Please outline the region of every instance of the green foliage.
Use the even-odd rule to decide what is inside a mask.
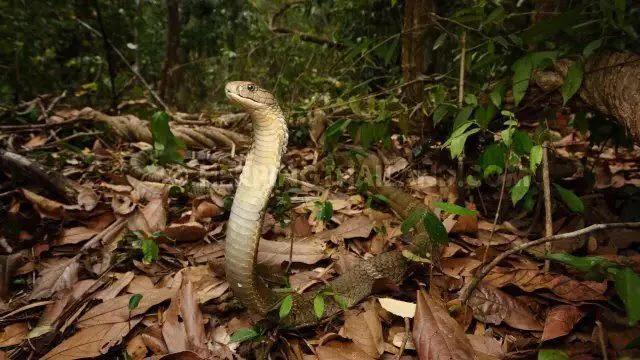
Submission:
[[[282,319],[289,315],[293,305],[293,295],[289,293],[282,301],[279,308],[279,315],[280,319]]]
[[[153,239],[149,238],[143,238],[141,241],[141,248],[143,255],[143,263],[150,264],[157,260],[159,256],[159,248],[157,244]]]
[[[164,112],[156,112],[152,118],[150,126],[155,157],[159,162],[160,164],[175,163],[183,163],[183,151],[185,147],[184,143],[171,132],[169,125],[169,115]]]
[[[575,212],[580,213],[584,212],[584,205],[581,199],[577,196],[572,191],[565,188],[559,185],[554,183],[553,185],[558,192],[563,202],[568,206],[571,211]]]
[[[575,62],[568,70],[565,80],[561,89],[561,93],[563,97],[564,104],[566,104],[574,95],[579,89],[582,83],[584,70],[581,62]]]
[[[326,201],[322,202],[316,202],[316,206],[318,207],[318,211],[316,217],[318,220],[323,221],[328,221],[332,218],[333,214],[333,207],[331,202],[329,201]]]
[[[570,358],[567,353],[561,350],[555,350],[543,349],[538,352],[538,360],[569,360]]]
[[[143,296],[142,294],[134,294],[130,297],[128,305],[129,312],[135,310],[138,306]]]
[[[261,337],[262,333],[261,329],[255,328],[242,328],[237,330],[231,335],[230,340],[231,343],[241,343],[247,341],[252,341],[257,339]]]
[[[477,214],[477,211],[468,209],[464,207],[454,204],[443,202],[436,202],[432,203],[433,206],[441,209],[449,213],[459,215],[465,215],[472,216]]]
[[[314,297],[313,306],[315,316],[319,319],[324,315],[325,309],[325,305],[324,294],[321,292]]]
[[[629,320],[629,326],[635,326],[640,320],[640,276],[628,267],[622,266],[600,257],[577,257],[572,255],[561,253],[548,254],[546,258],[566,264],[586,273],[588,277],[597,279],[608,278],[614,282],[616,292],[624,304]]]
[[[512,203],[515,205],[517,203],[526,195],[529,190],[531,183],[531,177],[527,175],[520,179],[510,191]]]
[[[404,233],[408,233],[411,228],[416,228],[417,231],[421,231],[423,226],[429,236],[431,242],[435,244],[446,244],[448,241],[448,236],[443,224],[434,214],[429,211],[425,211],[420,209],[414,211],[405,219],[401,225],[401,231]]]

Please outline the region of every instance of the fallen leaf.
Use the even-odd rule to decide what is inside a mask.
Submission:
[[[296,217],[291,226],[292,226],[293,235],[296,237],[306,237],[310,235],[311,235],[311,227],[309,223],[308,218],[305,216],[299,216],[297,217]]]
[[[481,282],[472,293],[467,303],[472,310],[475,318],[480,321],[487,323],[498,325],[504,321],[508,325],[517,329],[538,331],[542,330],[542,326],[531,311],[524,303],[489,284]]]
[[[516,286],[527,292],[532,292],[539,289],[546,289],[567,300],[579,302],[580,301],[587,301],[606,300],[604,294],[607,289],[607,282],[582,281],[578,281],[561,274],[544,273],[536,269],[511,269],[496,267],[486,276],[484,280],[496,287],[503,287],[511,284]]]
[[[137,335],[132,338],[127,342],[126,347],[126,352],[129,357],[129,359],[134,360],[143,360],[146,356],[147,352],[147,348],[142,338],[142,335]]]
[[[397,300],[390,298],[378,298],[379,301],[382,308],[397,316],[405,318],[413,318],[415,314],[416,308],[416,304],[408,302]]]
[[[165,230],[167,220],[166,201],[162,198],[154,198],[147,203],[141,211],[141,212],[146,220],[149,227],[151,233]]]
[[[76,244],[80,242],[85,241],[91,238],[99,232],[84,226],[76,226],[78,227],[64,228],[60,235],[55,241],[55,245],[59,245]]]
[[[49,259],[41,263],[42,267],[36,280],[31,294],[29,299],[37,299],[49,297],[59,290],[69,288],[78,281],[79,262],[78,261],[80,254],[72,258],[66,258],[62,257]]]
[[[46,217],[56,219],[62,219],[64,212],[64,205],[56,201],[49,199],[25,189],[21,189],[24,196],[34,207],[41,217]]]
[[[289,241],[274,241],[261,239],[259,245],[259,250],[257,259],[259,264],[270,266],[279,266],[284,262],[289,261],[290,248],[292,243]],[[294,241],[291,261],[306,264],[313,264],[327,257],[324,251],[325,246],[321,242],[315,241],[299,240],[301,241]]]
[[[341,342],[335,341],[327,345],[318,346],[316,349],[318,360],[374,360],[375,358],[370,356],[353,343]]]
[[[210,218],[220,215],[224,213],[224,209],[211,202],[207,201],[201,201],[194,204],[194,208],[193,213],[195,220],[198,220]]]
[[[189,223],[173,224],[164,229],[165,234],[177,242],[193,242],[203,240],[207,233],[207,229],[201,224],[197,222],[187,222]]]
[[[206,350],[206,338],[202,314],[200,310],[190,281],[185,281],[180,289],[172,299],[170,306],[165,312],[164,319],[162,326],[162,333],[169,352],[172,353],[190,350],[200,354]]]
[[[51,350],[40,359],[43,360],[64,360],[97,357],[105,354],[111,347],[116,345],[121,342],[122,338],[127,335],[130,330],[134,328],[140,320],[140,318],[129,321],[103,324],[101,324],[81,329],[73,335]]]
[[[96,325],[119,323],[138,315],[143,314],[151,307],[160,303],[172,297],[176,292],[172,289],[163,288],[150,290],[138,293],[143,296],[135,310],[129,310],[129,302],[132,295],[123,295],[104,302],[92,308],[83,315],[78,321],[76,325],[80,328],[85,328]]]
[[[468,338],[476,354],[481,355],[483,360],[496,359],[501,359],[505,357],[505,353],[500,342],[493,337],[485,335],[473,334],[467,334],[467,338]]]
[[[83,210],[87,211],[91,211],[98,205],[99,197],[92,188],[85,186],[80,186],[78,191],[77,202]]]
[[[171,186],[167,184],[158,183],[142,181],[136,179],[128,175],[126,177],[128,182],[133,188],[131,194],[135,201],[138,202],[143,199],[150,202],[155,199],[163,199],[166,195]]]
[[[43,145],[47,142],[47,137],[40,135],[32,135],[30,139],[25,143],[22,146],[26,149],[33,149],[39,147]]]
[[[469,276],[473,275],[475,269],[479,267],[482,263],[481,261],[471,257],[466,257],[464,258],[449,258],[441,260],[441,267],[443,273],[454,278],[459,279],[463,276]]]
[[[21,343],[26,339],[26,336],[29,331],[29,327],[27,323],[21,322],[19,323],[15,323],[5,326],[0,334],[0,348],[12,346],[17,345]]]
[[[430,188],[434,188],[438,186],[438,181],[436,177],[426,175],[424,176],[420,176],[409,183],[410,188],[420,191],[427,192]]]
[[[407,167],[409,163],[405,158],[401,157],[396,157],[398,158],[393,159],[391,163],[385,166],[384,171],[384,175],[385,179],[389,178],[390,177],[394,174],[402,170]]]
[[[413,338],[420,360],[449,359],[463,360],[466,359],[474,359],[474,354],[473,349],[469,340],[460,326],[449,314],[443,307],[434,300],[423,290],[418,290],[417,295],[417,305],[413,329]]]
[[[110,285],[107,288],[100,291],[94,295],[94,298],[105,301],[115,298],[121,291],[131,283],[135,276],[133,272],[131,271],[125,273],[119,273],[113,274],[116,280]]]
[[[547,315],[542,336],[541,341],[549,340],[564,336],[570,333],[575,325],[585,314],[577,307],[570,305],[559,305],[552,308]]]
[[[112,198],[111,204],[112,208],[116,214],[122,215],[126,215],[130,213],[134,210],[136,206],[133,202],[129,196],[117,194]]]
[[[309,240],[322,241],[326,241],[336,239],[365,238],[369,236],[374,225],[373,221],[366,216],[355,216],[346,220],[335,229],[325,230],[310,237]]]
[[[381,322],[376,312],[374,302],[368,302],[364,305],[366,311],[357,313],[351,310],[345,314],[344,333],[345,337],[353,340],[354,344],[370,356],[377,358],[384,352],[384,342],[382,334],[382,327]]]

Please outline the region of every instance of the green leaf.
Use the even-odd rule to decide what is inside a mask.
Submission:
[[[325,301],[323,295],[324,294],[318,293],[314,298],[314,303],[313,301],[314,308],[314,312],[315,316],[319,319],[323,317],[325,310]]]
[[[329,201],[325,201],[320,203],[319,202],[320,208],[316,216],[317,219],[323,221],[328,221],[332,218],[333,214],[333,210],[332,203]]]
[[[292,294],[288,294],[283,300],[280,306],[279,311],[279,315],[280,319],[282,319],[289,315],[293,305],[293,298]]]
[[[487,146],[481,155],[479,161],[480,166],[483,170],[484,177],[490,176],[492,172],[501,173],[505,166],[505,161],[507,150],[504,144],[498,143],[493,143]]]
[[[333,297],[334,299],[341,309],[345,310],[348,309],[348,304],[347,299],[343,296],[339,294],[335,294],[334,292]]]
[[[511,126],[500,132],[501,138],[503,142],[506,146],[510,146],[512,142],[513,134],[515,133],[516,129],[515,127]]]
[[[408,233],[424,216],[424,211],[419,209],[415,210],[402,222],[401,227],[401,232],[404,234]]]
[[[240,343],[246,341],[255,339],[259,337],[260,333],[254,328],[242,328],[237,330],[232,334],[230,338],[230,342],[235,343]]]
[[[475,112],[475,116],[480,127],[484,129],[487,129],[491,121],[495,117],[497,110],[496,106],[493,103],[489,103],[486,108],[481,106],[477,107]]]
[[[561,89],[564,104],[566,104],[568,100],[570,100],[580,88],[583,78],[583,71],[584,73],[582,62],[576,61],[568,70],[567,75]]]
[[[128,307],[129,311],[133,311],[134,310],[138,307],[139,303],[143,297],[143,295],[141,294],[135,294],[131,296],[129,300]]]
[[[554,186],[558,192],[562,200],[569,208],[572,212],[580,213],[584,212],[584,205],[581,199],[571,191],[558,185],[554,183]]]
[[[442,46],[446,40],[447,36],[447,34],[446,32],[442,32],[439,36],[434,43],[433,48],[433,50],[436,50]]]
[[[150,264],[158,259],[159,251],[159,247],[153,239],[147,238],[143,238],[141,241],[141,248],[143,255],[143,263]]]
[[[434,111],[433,116],[434,125],[436,125],[444,119],[448,114],[451,108],[452,107],[447,104],[439,104]]]
[[[531,180],[530,176],[527,175],[518,181],[515,185],[511,190],[511,199],[513,204],[516,204],[525,196],[529,189]]]
[[[534,172],[535,174],[538,165],[541,164],[542,160],[543,153],[543,149],[541,145],[536,145],[532,147],[531,146],[530,155],[530,168],[533,174]]]
[[[441,209],[449,213],[459,215],[467,215],[472,216],[477,214],[477,211],[468,209],[464,207],[458,205],[445,202],[436,202],[432,203],[433,206]]]
[[[464,98],[464,102],[469,105],[473,106],[477,106],[478,105],[478,101],[476,96],[475,95],[470,93],[471,94],[467,94]]]
[[[155,113],[152,117],[150,128],[151,129],[154,152],[161,164],[174,163],[181,163],[183,160],[182,152],[185,148],[184,142],[174,136],[169,127],[169,115],[166,113],[161,111]]]
[[[625,347],[625,349],[632,349],[638,347],[640,347],[640,337],[636,337],[636,338],[629,342]]]
[[[584,49],[583,52],[583,56],[586,58],[590,57],[594,52],[602,46],[603,40],[602,38],[590,42]]]
[[[533,68],[532,60],[530,55],[526,55],[519,59],[513,64],[512,68],[514,72],[513,79],[512,91],[515,105],[517,106],[523,98],[528,88],[531,75]]]
[[[445,244],[449,241],[446,229],[442,223],[435,215],[430,212],[426,212],[423,219],[426,229],[429,234],[430,238],[434,243],[439,244]]]
[[[468,121],[475,107],[475,106],[468,105],[461,108],[456,117],[454,121],[453,129],[458,129],[463,125],[465,125]]]
[[[565,253],[552,253],[545,255],[548,259],[565,264],[585,273],[594,272],[603,272],[607,268],[616,264],[604,258],[600,257],[581,257],[572,255]]]
[[[529,155],[531,150],[533,146],[533,142],[529,136],[526,132],[520,130],[516,130],[512,136],[513,145],[513,149],[516,154],[523,155]]]
[[[499,81],[489,95],[491,102],[498,108],[501,106],[503,97],[505,93],[506,89],[506,83],[503,81]]]
[[[624,303],[629,321],[629,326],[635,326],[640,319],[640,277],[631,268],[625,267],[616,271],[614,276],[615,288],[618,295]]]
[[[570,358],[566,352],[559,350],[551,350],[543,349],[545,350],[540,350],[538,354],[538,360],[570,360]]]

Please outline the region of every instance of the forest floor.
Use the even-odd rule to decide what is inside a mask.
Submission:
[[[573,359],[615,358],[621,354],[640,355],[626,347],[640,336],[640,327],[631,327],[618,291],[619,280],[592,276],[555,262],[544,272],[543,245],[510,255],[490,271],[466,303],[460,303],[459,292],[478,269],[506,250],[544,236],[544,209],[540,199],[531,213],[512,206],[508,192],[517,178],[508,173],[476,188],[456,186],[455,165],[436,144],[421,157],[413,157],[418,138],[393,135],[390,148],[377,151],[386,160],[385,182],[407,191],[426,205],[441,202],[462,204],[476,213],[457,216],[433,207],[450,236],[433,265],[419,263],[400,288],[382,290],[354,308],[315,327],[294,331],[268,327],[236,303],[224,278],[224,235],[230,197],[237,172],[229,170],[240,164],[248,147],[240,145],[234,155],[226,146],[211,150],[208,160],[186,160],[184,165],[172,165],[171,177],[183,177],[185,181],[171,185],[137,179],[129,171],[129,158],[151,145],[112,137],[102,124],[82,122],[61,126],[75,110],[58,104],[42,113],[36,124],[59,124],[3,130],[0,139],[11,150],[49,167],[79,185],[76,204],[67,202],[57,193],[42,188],[3,165],[6,174],[0,178],[0,209],[3,219],[0,240],[0,358],[65,359],[92,357],[139,359],[231,359],[237,354],[249,357],[262,353],[274,358],[305,359],[433,359],[447,350],[457,358],[535,358],[540,349],[562,349]],[[289,260],[294,263],[288,281],[294,292],[309,289],[347,270],[360,258],[405,248],[413,233],[401,230],[403,221],[378,197],[358,190],[356,167],[345,165],[327,166],[322,147],[306,140],[307,146],[291,143],[284,158],[283,179],[278,185],[264,221],[258,262],[284,271]],[[567,126],[556,130],[559,140],[550,145],[552,151],[551,174],[564,172],[559,181],[583,195],[584,212],[574,212],[557,200],[553,207],[553,234],[570,233],[593,224],[620,222],[637,208],[640,182],[640,150],[591,145],[586,138]],[[610,267],[640,271],[639,230],[609,229],[553,242],[553,251],[606,258]],[[176,186],[198,181],[198,174],[216,172],[211,193],[191,198]],[[233,126],[239,132],[249,136],[246,123]]]

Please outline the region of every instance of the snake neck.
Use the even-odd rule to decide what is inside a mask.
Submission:
[[[268,312],[274,305],[277,300],[276,295],[264,284],[255,271],[262,224],[266,207],[277,178],[282,156],[286,148],[288,134],[285,120],[282,111],[277,106],[269,109],[251,112],[253,123],[253,144],[247,156],[243,170],[240,176],[227,227],[225,256],[226,260],[226,277],[235,295],[249,308],[261,314]]]

